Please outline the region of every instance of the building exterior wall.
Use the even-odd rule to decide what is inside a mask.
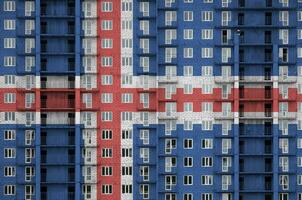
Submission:
[[[301,65],[302,51],[300,44],[302,37],[301,24],[302,18],[301,1],[275,0],[224,0],[220,1],[206,0],[38,0],[2,0],[0,4],[0,42],[0,110],[0,185],[0,200],[7,200],[121,200],[139,200],[144,199],[163,200],[294,200],[302,200],[302,154],[302,139],[299,135],[302,128],[302,69]]]

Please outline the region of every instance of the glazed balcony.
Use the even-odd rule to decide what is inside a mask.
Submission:
[[[56,79],[50,80],[41,80],[41,89],[44,90],[49,90],[70,89],[74,89],[75,87],[75,81],[73,80],[68,80],[70,81],[60,78]]]
[[[53,100],[41,99],[41,110],[57,110],[61,111],[66,110],[71,110],[75,109],[75,101],[74,99],[62,100],[64,99]]]
[[[44,112],[42,113],[41,114],[41,125],[44,126],[74,126],[75,124],[75,115],[74,113],[62,112]]]

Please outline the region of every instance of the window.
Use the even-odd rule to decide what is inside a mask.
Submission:
[[[16,66],[16,57],[12,56],[4,56],[4,66],[7,67],[11,67]]]
[[[15,20],[4,20],[4,30],[15,30],[16,26]]]
[[[26,166],[25,169],[25,181],[29,182],[30,181],[31,181],[33,176],[35,176],[35,168],[31,166]]]
[[[202,33],[201,38],[204,40],[212,40],[213,38],[213,29],[202,29]]]
[[[14,130],[5,130],[4,133],[4,140],[15,140],[16,138],[16,131]]]
[[[122,42],[122,48],[132,48],[132,39],[124,39],[123,37]]]
[[[15,112],[6,112],[5,111],[4,116],[5,121],[15,121]]]
[[[25,41],[25,51],[23,52],[28,53],[33,53],[33,48],[35,48],[35,39],[31,38],[26,38]]]
[[[213,92],[213,85],[211,84],[203,84],[202,87],[202,93],[205,94],[212,94]]]
[[[184,21],[193,21],[193,11],[184,11]]]
[[[213,103],[211,102],[202,102],[202,112],[213,112]]]
[[[13,75],[4,75],[4,83],[7,85],[15,85],[15,76]]]
[[[213,130],[213,121],[209,120],[203,120],[202,123],[202,130]]]
[[[140,39],[140,48],[141,48],[143,53],[149,53],[149,39],[147,39],[143,38],[145,39]]]
[[[16,149],[14,148],[5,148],[4,151],[4,158],[15,158],[16,156]]]
[[[144,181],[148,181],[149,179],[149,166],[140,166],[140,176],[142,176]]]
[[[184,73],[183,71],[185,77],[188,77],[193,76],[193,66],[184,66],[184,71],[183,69]]]
[[[213,48],[202,48],[201,53],[201,57],[204,58],[212,58],[213,56]]]
[[[191,84],[184,84],[184,94],[192,94],[193,92],[193,85]]]
[[[15,1],[4,1],[3,4],[4,2],[3,10],[5,11],[9,11],[12,12],[10,11],[15,11],[16,9]]]
[[[107,39],[102,39],[101,42],[101,48],[106,49],[111,49],[113,46],[113,40],[111,39],[105,38]]]
[[[223,48],[220,50],[222,50],[221,54],[222,58],[221,58],[223,63],[227,63],[231,57],[231,48]]]
[[[15,177],[16,173],[16,168],[12,166],[5,166],[4,169],[4,176],[7,177]]]
[[[123,176],[127,176],[132,175],[132,167],[130,166],[122,166],[122,174]]]
[[[123,158],[131,158],[132,156],[132,148],[122,148],[122,154],[121,154]]]
[[[103,129],[102,132],[102,140],[111,140],[112,138],[112,134],[113,136],[112,130],[108,129]]]
[[[4,48],[15,48],[16,46],[16,39],[14,38],[4,38]]]
[[[193,139],[184,139],[183,144],[183,148],[186,149],[193,149]]]
[[[202,139],[201,142],[201,148],[204,149],[213,149],[213,139]]]
[[[189,193],[185,193],[183,197],[183,200],[193,200],[193,194]]]
[[[122,131],[122,139],[132,139],[132,130],[130,129],[127,130],[125,129],[123,130]]]
[[[230,151],[232,147],[232,140],[230,139],[222,139],[222,154],[228,154],[229,153],[229,149]]]
[[[213,67],[211,66],[202,66],[202,76],[209,77],[213,76]]]
[[[26,148],[25,151],[25,163],[31,163],[33,158],[35,157],[35,149],[31,148]]]
[[[101,23],[101,29],[104,30],[112,30],[113,28],[113,21],[111,20],[102,20]]]
[[[281,185],[283,190],[288,190],[289,184],[289,176],[287,175],[279,175],[279,181],[280,187]]]
[[[176,157],[165,157],[165,172],[170,172],[172,171],[172,167],[176,167],[177,163],[177,161]]]
[[[16,101],[16,94],[14,93],[4,93],[4,103],[15,103]]]
[[[193,48],[184,48],[184,58],[193,58]]]
[[[232,166],[232,158],[230,157],[222,157],[222,167],[221,165],[222,169],[222,172],[228,172],[230,167]]]
[[[193,185],[193,176],[191,175],[186,175],[184,176],[183,177],[183,184],[186,185]]]
[[[122,103],[132,103],[133,101],[133,94],[131,93],[122,93]]]
[[[213,165],[213,158],[211,157],[202,157],[201,162],[201,166],[204,167],[212,167]]]
[[[184,167],[193,167],[193,157],[184,157],[183,163]]]
[[[140,12],[142,12],[143,16],[149,16],[149,2],[140,2]]]
[[[112,185],[104,184],[102,186],[102,193],[105,194],[112,194]]]
[[[167,190],[171,190],[173,186],[174,187],[176,184],[176,179],[177,179],[175,175],[166,175],[165,178],[165,189]]]
[[[101,77],[102,85],[112,85],[113,81],[113,79],[112,75],[102,75]]]
[[[101,154],[103,158],[111,158],[112,157],[112,153],[113,153],[111,148],[102,148],[102,154]]]
[[[142,31],[143,35],[149,35],[149,21],[147,20],[140,20],[140,30]],[[131,26],[132,28],[132,23],[131,21],[131,25],[129,21],[128,23],[123,24],[125,25],[126,28],[126,26],[129,27]]]
[[[279,157],[279,166],[282,170],[282,172],[288,172],[289,168],[289,161],[288,157]]]
[[[143,161],[143,163],[149,163],[149,148],[140,148],[140,157]]]
[[[148,145],[149,143],[149,130],[140,130],[140,138],[142,141],[144,145]]]
[[[213,183],[213,176],[209,175],[202,175],[201,178],[201,185],[212,185]]]
[[[123,12],[127,12],[132,11],[132,2],[122,2],[122,10]]]
[[[101,117],[102,121],[112,121],[113,116],[112,112],[106,111],[108,112],[101,112]]]
[[[202,11],[202,21],[213,21],[213,12],[211,11]]]
[[[16,193],[16,186],[14,185],[4,185],[4,195],[15,195]]]
[[[101,102],[104,103],[112,103],[113,101],[113,94],[111,93],[102,93],[101,96]]]
[[[35,21],[33,20],[25,20],[25,35],[30,35],[35,28]]]
[[[191,102],[184,102],[184,112],[193,112],[193,103]]]
[[[210,193],[202,193],[201,196],[201,200],[213,200],[213,195]],[[226,200],[224,198],[221,200]]]
[[[193,32],[194,34],[193,29],[184,29],[184,36],[183,36],[185,40],[192,40],[194,36]]]
[[[222,11],[221,17],[223,18],[221,20],[222,26],[228,26],[230,21],[231,21],[231,12],[229,11]]]
[[[113,3],[111,2],[102,2],[101,7],[101,11],[104,12],[112,12],[113,10]]]
[[[132,185],[131,184],[127,185],[126,184],[122,184],[122,194],[131,194],[132,192]]]
[[[149,185],[147,184],[140,184],[140,193],[143,197],[143,199],[149,199]]]
[[[289,24],[289,12],[287,11],[279,11],[279,20],[282,24],[284,26],[288,26]],[[298,21],[300,21],[301,17],[300,19],[298,15]],[[298,14],[299,16],[299,11]]]
[[[177,30],[173,29],[168,29],[166,30],[165,31],[165,44],[172,44],[172,40],[176,40],[177,38]]]
[[[231,176],[229,175],[222,175],[222,190],[228,190],[230,185],[231,185]]]

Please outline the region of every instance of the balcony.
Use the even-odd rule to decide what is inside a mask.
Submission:
[[[248,120],[249,119],[253,120],[253,119],[257,120],[257,119],[261,120],[262,119],[270,119],[272,118],[272,114],[271,110],[268,110],[264,112],[241,112],[240,110],[239,115],[240,119],[244,120],[244,119]]]
[[[44,110],[68,110],[75,109],[75,101],[74,99],[62,100],[64,99],[53,100],[41,99],[41,109]]]
[[[170,84],[168,83],[174,84],[178,82],[178,80],[177,76],[161,76],[158,78],[158,82],[161,84]]]
[[[41,89],[74,89],[75,87],[75,81],[47,81],[41,80]]]
[[[74,126],[75,124],[75,115],[74,113],[62,112],[43,112],[45,113],[41,113],[41,125],[44,126],[61,126],[59,127],[68,126]]]

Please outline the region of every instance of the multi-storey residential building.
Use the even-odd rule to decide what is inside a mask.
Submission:
[[[0,110],[0,200],[176,200],[302,200],[302,0],[1,0],[0,6]]]

